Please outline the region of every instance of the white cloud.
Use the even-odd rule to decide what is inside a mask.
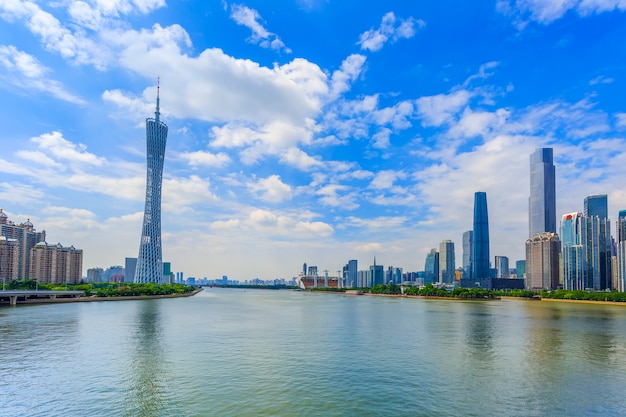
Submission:
[[[501,13],[512,17],[514,22],[519,29],[522,29],[531,21],[546,25],[551,23],[561,18],[569,11],[574,11],[581,17],[617,10],[622,11],[626,10],[626,1],[622,0],[498,0],[496,4],[496,9]]]
[[[252,35],[249,39],[250,42],[259,44],[262,48],[268,48],[287,53],[291,53],[291,50],[285,46],[285,45],[276,34],[268,31],[261,23],[261,17],[257,10],[248,7],[243,5],[235,4],[231,6],[231,18],[238,24],[247,27],[252,31]]]
[[[86,151],[86,146],[82,144],[76,144],[66,140],[60,132],[56,131],[53,132],[40,135],[40,136],[31,138],[31,141],[37,144],[39,148],[62,161],[74,163],[83,163],[88,165],[101,166],[105,163],[105,159]]]
[[[427,96],[417,99],[416,103],[418,108],[418,112],[422,118],[422,122],[424,126],[439,126],[452,120],[453,116],[457,114],[468,102],[472,94],[466,90],[460,90],[447,94],[440,94],[432,96]]]
[[[346,210],[353,210],[359,207],[357,200],[357,192],[351,191],[351,188],[347,186],[338,184],[328,184],[318,189],[315,193],[316,195],[320,196],[319,201],[322,204],[327,206],[340,208]]]
[[[256,193],[261,200],[273,203],[279,203],[292,198],[292,190],[290,186],[282,181],[279,175],[272,175],[268,177],[260,179],[255,183],[249,183],[248,187],[252,192]]]
[[[46,76],[50,69],[41,64],[37,58],[18,49],[11,45],[0,45],[0,68],[4,67],[6,72],[0,74],[0,79],[21,89],[28,90],[39,93],[46,93],[63,100],[77,104],[86,104],[82,99],[66,91],[62,84],[58,81],[50,79]]]
[[[90,64],[99,69],[104,69],[111,60],[110,51],[106,46],[93,40],[85,33],[79,30],[73,32],[62,25],[60,21],[51,14],[43,10],[36,4],[30,1],[6,0],[0,3],[0,14],[6,21],[21,20],[32,33],[40,38],[41,42],[47,50],[58,53],[64,58],[79,64]]]
[[[371,29],[360,35],[359,44],[362,49],[374,52],[380,50],[388,40],[394,42],[402,38],[410,38],[414,36],[416,32],[416,27],[420,29],[425,26],[425,21],[411,17],[407,19],[396,19],[394,12],[389,12],[383,16],[380,26],[376,29]]]
[[[216,154],[204,151],[196,151],[192,152],[184,152],[179,154],[179,157],[188,162],[192,166],[201,166],[218,167],[222,167],[226,165],[231,161],[229,156],[226,154],[221,152]]]

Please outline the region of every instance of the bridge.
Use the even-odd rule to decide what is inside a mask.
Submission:
[[[71,290],[63,291],[41,290],[9,290],[5,291],[0,291],[0,305],[7,303],[12,306],[16,305],[18,302],[23,303],[27,302],[29,300],[46,299],[55,300],[58,298],[77,298],[85,295],[84,291],[69,291]]]

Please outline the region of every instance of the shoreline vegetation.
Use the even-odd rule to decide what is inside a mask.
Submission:
[[[40,298],[34,295],[23,300],[18,300],[17,304],[36,304],[78,302],[103,301],[132,300],[165,298],[188,297],[197,294],[202,288],[180,284],[158,284],[150,283],[146,284],[128,283],[85,283],[69,285],[39,284],[34,280],[12,280],[3,286],[8,291],[84,291],[85,295],[78,297],[70,297]]]
[[[414,287],[404,287],[394,284],[380,284],[370,288],[342,289],[332,288],[314,288],[306,291],[344,293],[348,295],[364,295],[398,297],[436,299],[463,300],[497,300],[503,298],[510,298],[558,302],[572,302],[584,304],[626,305],[626,293],[614,291],[606,292],[598,292],[574,290],[535,291],[529,290],[490,290],[478,288],[464,288],[458,287],[451,291],[428,284],[422,288]]]

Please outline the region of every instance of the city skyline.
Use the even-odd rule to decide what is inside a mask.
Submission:
[[[315,0],[298,0],[278,6],[266,3],[123,1],[106,5],[102,2],[39,3],[16,1],[0,3],[0,30],[10,35],[0,43],[0,83],[4,96],[0,105],[6,134],[2,138],[0,205],[14,222],[27,222],[84,250],[83,269],[117,265],[138,254],[136,244],[144,212],[145,169],[144,118],[153,111],[157,77],[161,76],[162,119],[170,126],[163,181],[163,257],[186,276],[229,277],[240,279],[296,276],[305,261],[334,271],[351,259],[368,266],[375,255],[381,264],[401,266],[407,271],[422,271],[427,253],[445,239],[454,242],[457,266],[461,265],[463,233],[472,228],[473,194],[480,189],[489,195],[490,253],[508,257],[511,263],[523,259],[528,231],[529,156],[536,148],[553,148],[556,171],[556,224],[564,213],[582,212],[585,196],[606,194],[611,225],[626,206],[626,190],[620,181],[626,174],[626,106],[622,99],[626,81],[620,73],[626,18],[623,7],[611,2],[492,2],[413,4],[393,1],[364,8],[352,0],[339,4]]]

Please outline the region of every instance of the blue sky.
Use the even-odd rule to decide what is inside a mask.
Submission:
[[[303,261],[334,273],[350,259],[359,259],[359,269],[367,268],[374,256],[384,265],[402,266],[405,271],[423,270],[425,254],[445,239],[454,240],[460,267],[462,233],[472,227],[473,192],[486,191],[489,209],[491,254],[522,260],[528,231],[529,155],[536,147],[555,147],[558,215],[582,209],[584,196],[608,193],[611,218],[626,207],[626,79],[626,3],[622,0],[527,0],[410,2],[400,1],[375,2],[318,0],[225,2],[144,0],[42,1],[0,0],[0,110],[3,132],[0,138],[0,206],[15,223],[30,219],[38,230],[46,229],[48,240],[84,249],[84,268],[113,266],[137,255],[145,193],[145,118],[154,115],[157,76],[161,81],[161,112],[169,130],[164,172],[163,205],[164,259],[188,276],[215,278],[225,274],[234,279],[290,277],[300,272]]]

